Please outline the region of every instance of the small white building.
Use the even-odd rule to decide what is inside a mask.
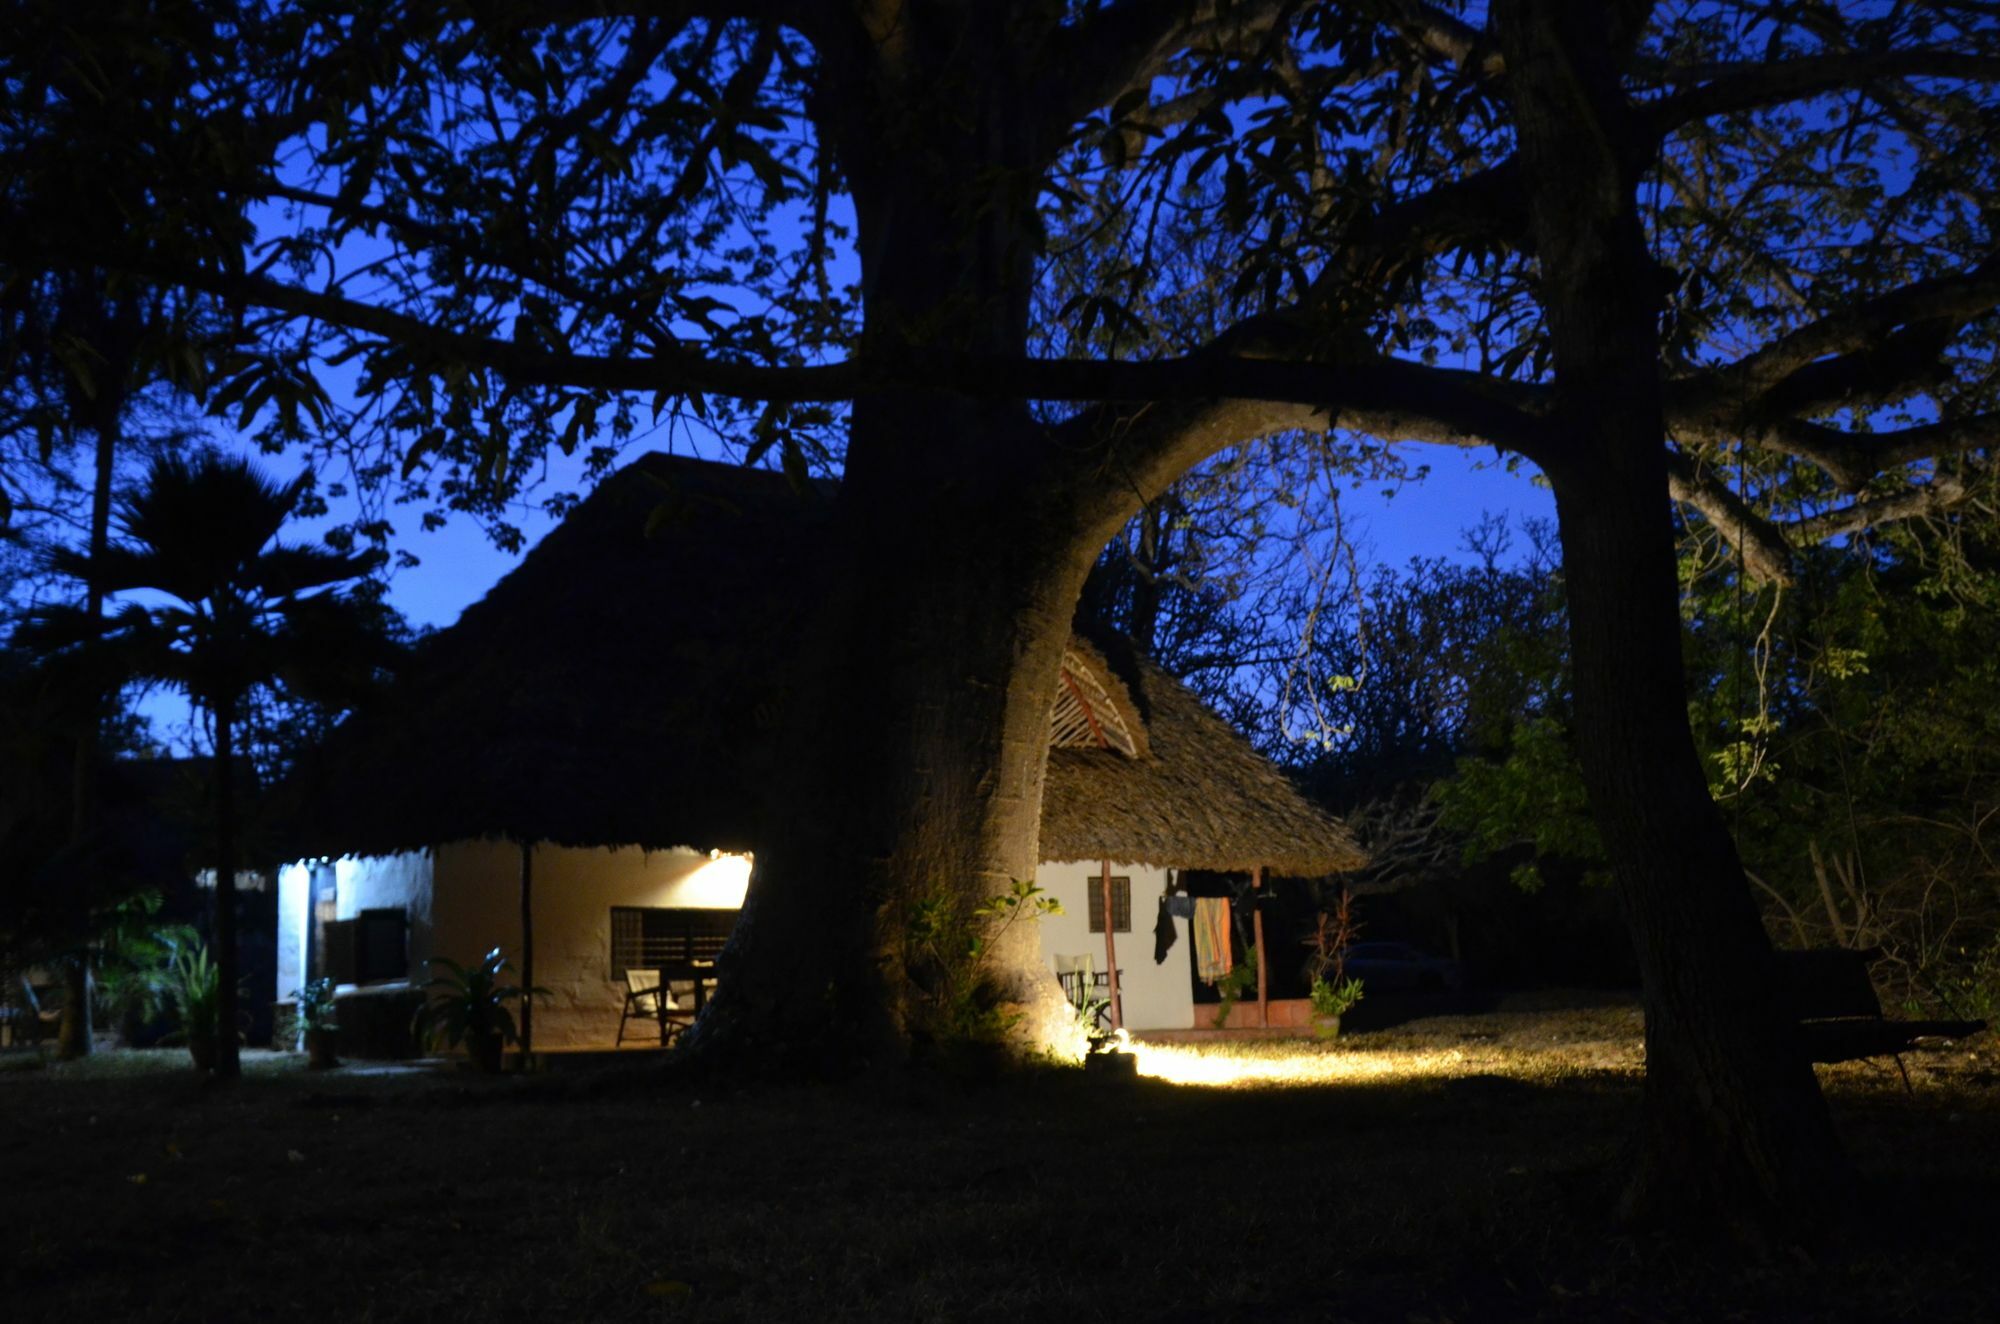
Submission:
[[[608,1046],[618,1034],[626,968],[704,965],[719,953],[745,895],[784,693],[783,660],[798,606],[784,599],[813,543],[813,508],[777,474],[652,454],[609,478],[456,625],[427,640],[384,709],[343,725],[293,783],[305,807],[298,839],[320,854],[286,865],[279,874],[279,990],[332,974],[346,995],[414,995],[433,956],[470,963],[499,946],[549,992],[532,1013],[536,1050]],[[1087,961],[1100,984],[1115,955],[1123,1025],[1133,1030],[1189,1028],[1194,1019],[1187,919],[1162,920],[1161,899],[1183,869],[1321,876],[1365,861],[1346,828],[1308,803],[1226,723],[1171,677],[1115,640],[1072,637],[1051,719],[1038,881],[1063,907],[1041,922],[1041,948],[1058,971]],[[1154,962],[1155,927],[1176,925],[1174,960]],[[659,519],[664,492],[679,513]]]

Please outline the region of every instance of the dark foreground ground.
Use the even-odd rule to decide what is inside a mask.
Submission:
[[[1992,1235],[2000,1188],[2000,1056],[1990,1040],[1911,1062],[1914,1096],[1889,1067],[1847,1066],[1824,1076],[1843,1131],[1868,1180],[1867,1215],[1843,1247],[1744,1269],[1700,1247],[1606,1231],[1607,1175],[1638,1108],[1638,1018],[1633,1008],[1543,1001],[1315,1045],[1260,1045],[1246,1062],[1189,1052],[1149,1063],[1184,1079],[1253,1073],[1256,1085],[1105,1084],[1072,1072],[984,1085],[909,1075],[817,1088],[663,1089],[641,1070],[482,1081],[455,1071],[306,1074],[298,1059],[258,1055],[235,1088],[201,1088],[174,1052],[112,1054],[69,1068],[12,1058],[0,1074],[0,1316],[12,1321],[383,1320],[1371,1320],[2000,1319],[2000,1256]]]

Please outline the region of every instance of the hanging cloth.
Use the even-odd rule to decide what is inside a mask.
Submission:
[[[1163,964],[1177,939],[1177,929],[1168,903],[1170,899],[1163,895],[1160,899],[1154,934],[1155,941],[1154,958],[1156,964]]]
[[[1221,897],[1195,897],[1195,913],[1193,923],[1197,976],[1211,984],[1231,971],[1233,963],[1229,898]]]

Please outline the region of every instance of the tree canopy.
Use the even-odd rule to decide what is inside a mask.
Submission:
[[[1490,27],[1436,5],[1026,3],[998,6],[964,32],[924,8],[798,1],[593,17],[532,4],[389,8],[365,25],[333,13],[194,3],[81,31],[43,23],[6,69],[18,116],[11,173],[39,185],[9,212],[11,264],[24,276],[94,265],[164,279],[237,309],[244,338],[208,372],[180,373],[272,440],[371,447],[363,471],[420,498],[492,512],[549,447],[596,449],[682,410],[800,467],[841,454],[841,402],[899,381],[1050,401],[1248,398],[1280,403],[1245,431],[1291,424],[1536,451],[1549,353],[1499,50]],[[1991,429],[1990,254],[1992,18],[1978,4],[1805,6],[1703,3],[1634,6],[1621,77],[1661,291],[1675,490],[1745,545],[1762,575],[1787,575],[1789,545],[1965,500],[1986,475],[1966,460]],[[855,201],[873,170],[973,169],[974,147],[916,140],[964,96],[955,41],[1001,49],[1022,141],[978,166],[1022,230],[1007,279],[1038,314],[1025,344],[961,344],[863,315],[869,290]],[[1723,473],[1740,442],[1789,462],[1796,491],[1745,495]],[[64,80],[134,65],[138,48],[167,90],[151,98],[105,98]],[[56,190],[47,143],[110,141]],[[355,407],[341,428],[324,426],[335,395]]]

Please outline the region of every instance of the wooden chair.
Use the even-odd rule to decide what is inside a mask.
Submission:
[[[661,970],[626,969],[625,977],[627,985],[615,1046],[621,1046],[626,1025],[631,1018],[640,1017],[657,1023],[661,1042],[665,1043],[669,1036],[669,1014],[676,1004],[673,995],[661,986]]]
[[[1092,1001],[1096,1000],[1095,1019],[1099,1026],[1108,1028],[1110,1021],[1108,1004],[1105,1000],[1108,990],[1108,974],[1101,975],[1096,971],[1094,954],[1086,953],[1072,956],[1057,954],[1052,959],[1058,981],[1067,999],[1081,1013],[1091,1006]]]
[[[47,1007],[43,1006],[27,974],[19,974],[5,991],[13,996],[0,995],[0,1047],[10,1047],[26,1043],[36,1043],[57,1033],[62,1014],[61,1006]]]
[[[1790,1014],[1797,1020],[1810,1061],[1825,1063],[1884,1056],[1893,1057],[1902,1071],[1901,1054],[1928,1040],[1961,1038],[1986,1028],[1984,1020],[1894,1020],[1885,1016],[1867,970],[1871,962],[1880,956],[1880,950],[1820,949],[1777,951],[1780,986]]]

